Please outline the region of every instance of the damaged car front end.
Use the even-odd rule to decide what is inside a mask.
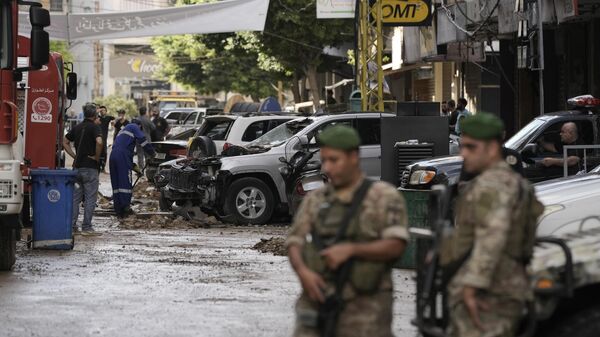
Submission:
[[[231,184],[232,174],[228,169],[222,170],[223,163],[233,156],[218,156],[199,158],[183,158],[164,163],[160,168],[155,178],[155,183],[161,192],[160,206],[163,211],[171,211],[173,203],[181,207],[197,207],[205,213],[226,220],[226,211],[224,207],[227,196],[228,188]],[[267,149],[255,149],[249,150],[244,148],[239,150],[234,156],[263,153]]]

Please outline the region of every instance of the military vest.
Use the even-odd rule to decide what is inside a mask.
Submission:
[[[318,273],[327,281],[333,281],[335,272],[327,268],[325,261],[320,255],[320,251],[325,248],[334,244],[334,240],[343,218],[346,213],[351,206],[350,203],[346,204],[338,200],[331,202],[326,201],[321,205],[311,233],[311,237],[303,247],[303,259],[308,268]],[[381,281],[386,271],[390,267],[388,262],[378,262],[355,259],[352,268],[350,279],[351,284],[358,293],[371,293],[375,292],[379,289]],[[364,211],[361,206],[349,224],[345,237],[341,242],[366,242],[377,240],[378,236],[374,235],[374,231],[369,231],[369,223],[361,223],[361,219],[364,218]],[[325,247],[317,247],[320,243]]]
[[[533,252],[535,241],[535,235],[538,217],[543,213],[543,205],[536,199],[533,187],[525,179],[520,179],[519,186],[519,191],[513,211],[511,221],[510,237],[503,251],[503,255],[524,265],[528,264]],[[443,246],[447,246],[450,250],[444,249],[444,253],[441,257],[441,261],[442,265],[448,265],[457,261],[464,260],[464,257],[469,254],[474,245],[475,237],[475,224],[469,220],[473,215],[473,210],[476,206],[468,198],[474,185],[471,181],[465,188],[458,200],[456,205],[457,223],[460,223],[460,227],[455,229],[451,236]]]

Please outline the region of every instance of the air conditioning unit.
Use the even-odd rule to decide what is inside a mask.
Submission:
[[[401,185],[403,179],[407,179],[406,174],[406,167],[413,162],[422,160],[434,157],[434,143],[419,142],[418,140],[407,140],[409,141],[398,142],[394,145],[397,167],[397,181],[398,185]]]

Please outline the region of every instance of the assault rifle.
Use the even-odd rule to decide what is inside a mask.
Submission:
[[[438,185],[432,187],[429,200],[429,216],[428,221],[430,229],[410,228],[411,235],[417,238],[416,262],[417,266],[417,316],[411,323],[416,326],[424,337],[446,337],[445,330],[448,318],[445,302],[446,298],[444,276],[440,267],[439,260],[442,241],[447,232],[452,230],[450,215],[450,208],[451,194],[446,186]]]

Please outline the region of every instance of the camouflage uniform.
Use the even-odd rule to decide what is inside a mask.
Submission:
[[[381,262],[355,261],[350,279],[346,284],[343,290],[345,305],[337,323],[337,336],[351,337],[355,336],[384,337],[392,336],[391,330],[392,314],[392,292],[391,263]],[[330,294],[335,291],[331,273],[325,268],[311,268],[309,261],[324,263],[319,255],[309,257],[308,249],[311,231],[315,229],[325,237],[333,237],[346,209],[350,206],[354,193],[362,183],[362,178],[349,193],[342,195],[336,194],[333,187],[327,186],[308,195],[300,207],[294,220],[286,245],[296,244],[302,247],[304,260],[311,269],[319,272],[328,285],[325,294]],[[408,239],[407,218],[404,199],[395,188],[385,182],[375,182],[368,191],[360,209],[348,226],[347,236],[356,242],[365,242],[383,239]],[[304,292],[300,297],[296,305],[297,319],[294,336],[301,337],[320,336],[315,326],[318,303],[312,302]],[[367,293],[361,292],[357,288],[367,273],[363,267],[374,268],[378,271],[374,290]]]
[[[532,186],[512,170],[506,162],[500,161],[465,186],[457,203],[456,210],[456,228],[450,240],[444,240],[441,262],[443,266],[470,254],[448,286],[449,310],[451,320],[450,335],[458,337],[489,337],[514,336],[526,302],[532,297],[526,265],[531,258],[535,236],[535,221],[541,212],[542,207],[535,197]],[[462,290],[466,285],[479,289],[478,299],[490,305],[491,309],[487,311],[479,310],[479,316],[486,331],[480,331],[474,326],[462,299]]]

